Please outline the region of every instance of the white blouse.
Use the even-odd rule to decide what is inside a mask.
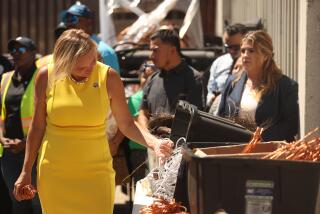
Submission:
[[[255,126],[255,115],[257,107],[259,100],[258,100],[256,91],[250,87],[251,86],[246,85],[243,92],[240,105],[239,114],[238,116],[240,120],[241,121],[245,124],[247,124],[250,126]]]

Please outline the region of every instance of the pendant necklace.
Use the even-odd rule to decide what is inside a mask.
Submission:
[[[80,81],[77,81],[77,80],[73,78],[71,74],[69,74],[68,77],[71,81],[78,85],[79,85],[83,84],[87,82],[89,78],[87,77],[84,79]]]

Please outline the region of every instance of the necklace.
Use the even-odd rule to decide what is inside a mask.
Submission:
[[[71,81],[78,85],[81,85],[87,82],[89,78],[87,77],[80,81],[77,81],[77,80],[73,78],[71,74],[69,74],[68,77]]]
[[[259,83],[257,82],[253,82],[252,80],[248,79],[246,83],[246,86],[253,90],[255,90],[259,88]]]

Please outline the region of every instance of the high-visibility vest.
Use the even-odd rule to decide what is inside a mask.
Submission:
[[[41,68],[48,65],[48,64],[53,63],[53,54],[49,54],[51,55],[47,55],[40,58],[36,61],[36,64],[37,68]]]
[[[35,88],[34,87],[35,77],[38,70],[38,68],[34,73],[30,82],[29,82],[27,87],[22,97],[20,109],[20,113],[23,131],[25,137],[26,137],[33,117],[34,111],[34,92]],[[1,104],[1,118],[4,123],[5,120],[6,113],[5,100],[8,89],[12,80],[12,77],[14,73],[14,71],[4,73],[2,78],[1,85],[1,93],[2,97]]]

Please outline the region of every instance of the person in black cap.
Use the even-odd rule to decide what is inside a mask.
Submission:
[[[33,116],[34,82],[37,71],[35,63],[36,55],[36,47],[34,43],[30,38],[24,37],[18,37],[9,41],[8,46],[8,52],[12,55],[14,63],[14,71],[8,72],[3,75],[1,83],[1,91],[0,95],[1,99],[1,119],[0,139],[3,149],[3,154],[1,164],[1,168],[5,182],[9,190],[12,202],[12,214],[21,214],[30,213],[37,214],[41,213],[41,207],[38,196],[33,199],[21,202],[17,201],[12,194],[14,188],[14,184],[21,171],[24,160],[27,133]],[[36,174],[36,170],[34,166],[33,170],[34,178]],[[35,185],[35,179],[31,182]]]
[[[59,40],[58,39],[62,34],[62,33],[68,29],[68,28],[64,22],[60,22],[57,26],[54,31],[55,39],[55,40]]]
[[[117,56],[115,52],[109,45],[104,42],[95,34],[93,34],[93,17],[94,19],[93,12],[85,5],[78,2],[73,5],[66,11],[64,12],[62,16],[62,20],[66,25],[69,28],[75,28],[84,30],[85,32],[91,36],[91,39],[95,41],[98,45],[98,51],[102,58],[103,62],[104,63],[110,66],[114,69],[119,73],[120,73],[120,69],[118,60]]]

